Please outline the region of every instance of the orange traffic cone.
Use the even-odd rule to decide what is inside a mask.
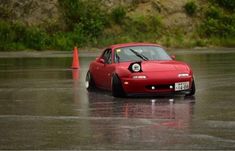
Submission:
[[[78,49],[79,48],[75,47],[74,46],[73,57],[72,69],[79,69],[80,68],[79,59],[78,53]]]

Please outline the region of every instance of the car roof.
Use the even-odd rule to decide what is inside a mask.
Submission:
[[[157,46],[162,47],[158,44],[150,43],[122,43],[124,44],[119,44],[111,45],[110,48],[114,49],[123,47],[127,47],[132,46],[130,47],[137,46]]]

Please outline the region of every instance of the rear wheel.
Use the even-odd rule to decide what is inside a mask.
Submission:
[[[188,95],[189,96],[193,96],[194,95],[196,91],[195,84],[194,80],[193,80],[190,92]]]
[[[116,75],[113,75],[112,80],[112,95],[115,97],[125,97],[126,96],[122,86],[121,80],[119,79],[118,75],[114,74]]]
[[[95,83],[90,72],[91,71],[88,71],[86,76],[86,80],[85,85],[86,83],[86,89],[89,91],[94,91],[96,87],[95,84]]]

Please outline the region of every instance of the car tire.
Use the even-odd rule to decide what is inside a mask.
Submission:
[[[112,78],[112,94],[114,97],[121,98],[126,96],[126,95],[123,89],[121,81],[117,74],[114,74]]]
[[[86,89],[89,91],[94,91],[96,87],[95,84],[95,83],[89,70],[86,75],[86,80],[85,85],[86,83]]]
[[[194,95],[196,91],[195,84],[194,80],[193,80],[190,92],[188,95],[189,96],[193,96]]]

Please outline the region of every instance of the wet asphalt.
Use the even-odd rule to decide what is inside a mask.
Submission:
[[[57,150],[80,149],[84,150],[88,149],[111,150],[117,149],[122,150],[135,150],[162,149],[187,150],[191,149],[200,150],[213,150],[217,149],[224,150],[235,150],[235,55],[235,49],[222,49],[175,50],[171,50],[169,54],[175,54],[177,59],[187,62],[192,68],[194,72],[197,91],[195,97],[176,96],[119,98],[113,98],[110,92],[99,91],[88,93],[85,88],[85,76],[91,61],[96,58],[99,53],[83,52],[80,53],[81,70],[71,70],[71,52],[22,52],[0,53],[0,149],[33,150],[48,150],[52,149]]]

